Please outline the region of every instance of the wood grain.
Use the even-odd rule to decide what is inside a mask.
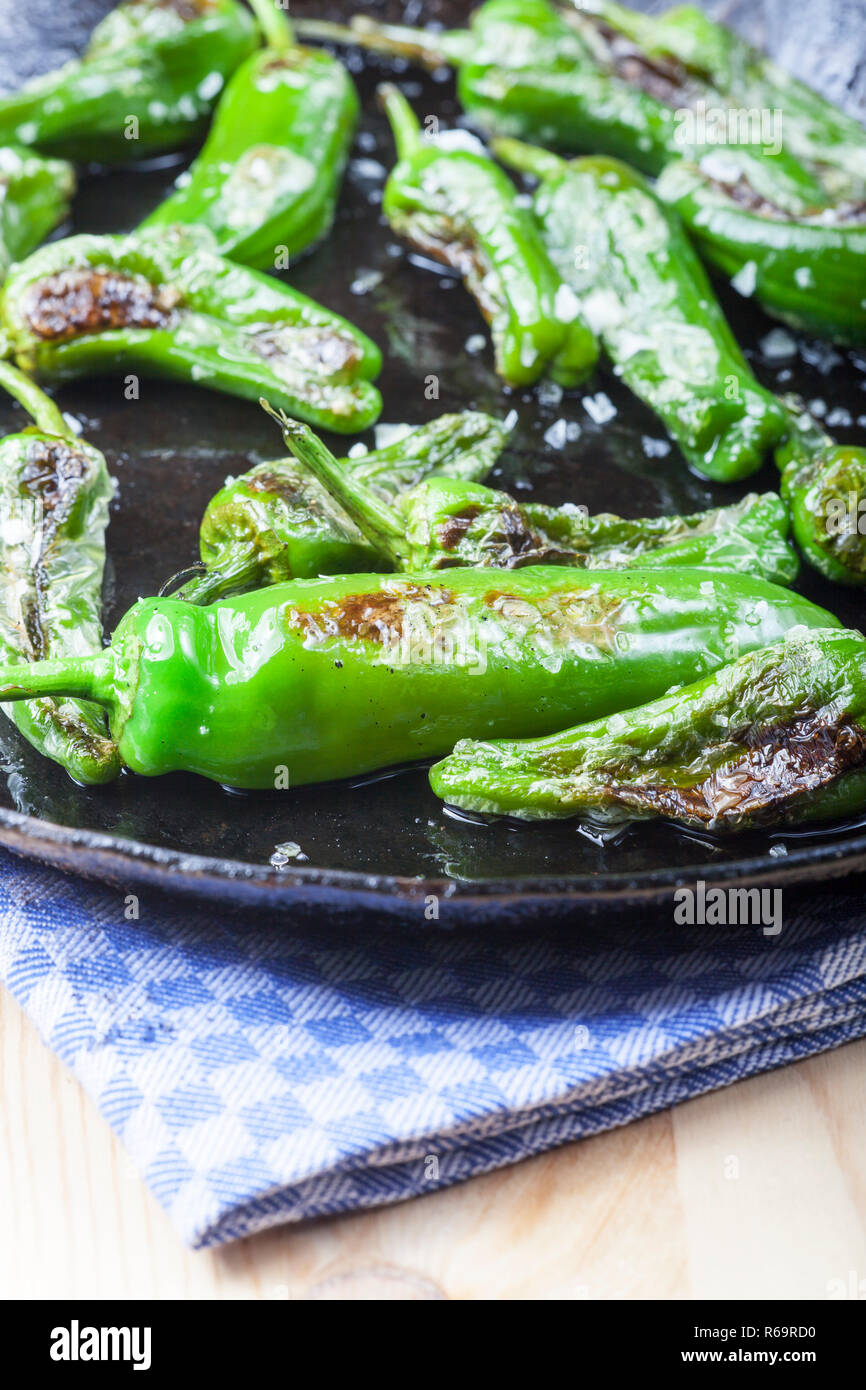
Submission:
[[[696,1100],[660,1115],[403,1205],[270,1232],[213,1252],[187,1251],[97,1111],[8,994],[0,996],[0,1298],[23,1298],[432,1299],[818,1298],[866,1285],[866,1040]]]

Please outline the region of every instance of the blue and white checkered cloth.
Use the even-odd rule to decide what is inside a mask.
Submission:
[[[861,890],[828,889],[777,938],[749,928],[681,928],[647,921],[468,932],[352,923],[297,926],[290,919],[218,918],[208,908],[141,894],[139,921],[125,920],[123,892],[80,882],[0,854],[0,976],[95,1100],[188,1243],[209,1247],[279,1223],[402,1200],[613,1126],[866,1033],[866,933]]]

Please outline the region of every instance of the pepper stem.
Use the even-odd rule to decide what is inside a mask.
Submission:
[[[7,360],[0,359],[0,385],[26,410],[41,431],[69,440],[75,438],[74,433],[70,428],[56,404],[24,373]]]
[[[249,0],[265,39],[267,47],[277,52],[284,52],[293,45],[295,39],[293,27],[287,16],[289,0],[261,0]]]
[[[26,664],[0,666],[0,702],[27,700],[44,696],[65,696],[91,700],[111,708],[114,703],[112,684],[113,672],[113,659],[110,649],[92,656],[38,661]]]
[[[405,96],[394,84],[384,83],[377,88],[378,100],[390,123],[399,159],[408,158],[418,150],[422,141],[420,123]]]
[[[375,52],[404,58],[433,70],[458,63],[468,56],[468,33],[461,31],[432,32],[399,25],[381,25],[363,16],[353,16],[350,26],[319,20],[299,20],[294,24],[298,37],[342,44],[352,44]]]
[[[314,474],[353,519],[368,539],[387,556],[396,558],[395,544],[404,542],[405,532],[397,515],[365,484],[352,477],[308,426],[291,419],[281,411],[276,411],[263,399],[259,399],[263,409],[280,424],[285,443],[295,457]]]
[[[498,159],[508,167],[520,172],[530,174],[542,179],[560,172],[567,167],[567,162],[554,153],[540,147],[511,138],[503,137],[491,141],[491,149]]]

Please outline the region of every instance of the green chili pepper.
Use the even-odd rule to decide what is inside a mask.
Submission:
[[[866,641],[860,633],[838,629],[796,630],[774,645],[748,653],[692,685],[643,705],[535,741],[494,743],[461,741],[451,756],[433,767],[429,776],[435,793],[457,808],[536,819],[582,816],[602,823],[661,817],[711,831],[740,831],[757,826],[829,819],[862,811],[866,805]]]
[[[850,586],[866,585],[866,448],[836,444],[805,411],[792,401],[790,408],[790,430],[787,440],[776,452],[776,462],[782,471],[781,492],[789,507],[795,539],[808,562],[828,579]]]
[[[769,313],[840,341],[863,342],[866,261],[866,134],[860,124],[787,75],[729,31],[687,5],[654,19],[605,2],[562,12],[541,0],[490,0],[473,15],[470,30],[432,33],[359,21],[353,29],[311,24],[304,31],[392,52],[434,66],[447,61],[458,66],[458,92],[469,115],[487,132],[569,150],[588,150],[623,158],[649,174],[662,174],[660,194],[677,205],[703,256],[750,290]],[[771,130],[753,129],[764,113],[779,120]],[[712,117],[722,118],[723,131],[711,129]]]
[[[255,400],[264,392],[292,414],[338,432],[358,432],[372,423],[381,411],[381,397],[371,382],[382,362],[378,348],[347,321],[274,278],[225,260],[214,251],[209,232],[177,226],[122,236],[79,236],[47,245],[16,266],[7,281],[2,298],[2,324],[19,366],[49,380],[62,380],[121,367],[188,381]]]
[[[387,558],[364,534],[334,496],[301,461],[285,458],[260,464],[238,478],[229,479],[207,506],[201,526],[200,549],[205,571],[178,590],[175,596],[203,604],[219,597],[296,578],[388,568]],[[380,501],[391,500],[429,474],[448,473],[457,478],[480,478],[489,472],[505,443],[508,429],[499,421],[475,411],[443,416],[379,450],[341,460],[337,467]]]
[[[520,504],[506,494],[468,480],[433,475],[395,499],[382,499],[370,486],[331,454],[307,427],[283,419],[286,441],[298,459],[360,528],[372,546],[398,570],[441,569],[459,566],[490,567],[512,570],[530,565],[565,565],[595,569],[700,567],[751,574],[785,586],[793,583],[798,571],[797,559],[787,540],[789,524],[786,508],[777,494],[749,495],[737,504],[683,517],[658,517],[632,521],[608,514],[590,516],[585,509],[570,504],[557,508],[534,503]]]
[[[793,592],[741,575],[715,575],[703,570],[608,573],[540,567],[502,575],[471,569],[398,576],[362,575],[292,581],[203,607],[172,599],[142,599],[126,614],[109,648],[99,656],[0,669],[0,700],[69,695],[103,703],[124,764],[145,776],[184,769],[239,788],[269,788],[333,779],[448,751],[458,737],[537,736],[660,696],[671,684],[692,682],[740,653],[778,640],[794,626],[833,627],[835,619]]]
[[[295,27],[305,36],[361,45],[436,69],[448,63],[458,68],[458,95],[474,121],[492,135],[514,137],[567,150],[586,150],[620,157],[654,175],[672,159],[696,154],[706,147],[702,127],[690,131],[685,115],[705,112],[709,103],[767,108],[779,104],[766,99],[735,102],[733,93],[716,91],[704,71],[708,54],[695,52],[693,65],[660,52],[646,53],[606,16],[593,14],[583,5],[577,10],[559,9],[543,0],[490,0],[472,14],[469,29],[440,32],[377,24],[357,16],[350,27],[302,20]],[[771,149],[756,142],[749,153],[765,194],[772,189],[778,197],[827,201],[829,197],[819,179],[784,142],[777,150],[774,131]],[[857,125],[809,92],[830,114],[853,127]],[[719,40],[740,41],[719,26],[712,26]],[[667,19],[669,32],[676,28],[673,10]],[[705,46],[713,49],[712,35]]]
[[[701,165],[679,162],[669,165],[658,181],[658,194],[681,215],[703,258],[732,278],[735,288],[757,300],[769,313],[796,327],[846,344],[866,343],[866,201],[837,203],[832,209],[804,205],[799,211],[787,211],[763,198],[750,180],[750,168],[739,153],[726,152],[724,157],[707,158]]]
[[[353,82],[343,65],[325,53],[293,45],[291,26],[271,0],[254,0],[269,45],[246,60],[231,79],[221,99],[207,141],[188,173],[182,176],[176,191],[143,221],[146,228],[193,222],[209,227],[223,255],[263,269],[280,263],[278,258],[296,255],[327,235],[333,221],[338,193],[360,110]]]
[[[66,217],[75,188],[75,177],[72,166],[62,161],[47,159],[27,149],[9,146],[0,148],[0,283],[5,276],[10,264],[32,250]]]
[[[552,265],[529,213],[516,202],[516,191],[509,178],[483,153],[449,141],[443,136],[423,138],[417,118],[398,89],[388,86],[379,89],[395,136],[399,159],[386,184],[383,208],[391,226],[417,248],[459,272],[490,326],[498,373],[508,385],[528,385],[546,373],[564,386],[576,385],[590,373],[598,356],[594,338],[580,317],[579,305]]]
[[[101,593],[105,554],[104,535],[113,488],[102,453],[75,437],[52,401],[11,365],[0,361],[0,384],[29,411],[37,425],[0,440],[0,654],[6,664],[38,662],[42,659],[88,658],[102,650]],[[109,737],[104,712],[96,705],[73,699],[40,698],[4,708],[27,740],[39,751],[60,764],[80,783],[103,783],[117,775],[120,766],[117,751]]]
[[[679,5],[658,16],[648,16],[610,0],[593,0],[592,9],[596,14],[583,22],[603,27],[632,40],[651,63],[678,64],[687,73],[693,88],[704,83],[707,98],[720,106],[736,109],[748,118],[756,111],[780,112],[783,147],[817,177],[835,199],[866,192],[866,133],[858,120],[846,114],[791,75],[733,31],[714,21],[695,5]],[[576,14],[571,21],[579,25],[582,19]]]
[[[747,364],[711,288],[710,283],[676,216],[658,200],[640,174],[608,158],[584,158],[568,163],[541,149],[511,141],[496,141],[494,149],[506,163],[542,178],[533,207],[554,265],[577,293],[618,374],[641,399],[655,410],[695,471],[717,481],[734,481],[753,473],[787,429],[786,413],[774,396],[759,385]]]
[[[179,148],[200,136],[227,77],[256,46],[256,27],[250,13],[234,0],[125,0],[96,27],[84,55],[53,72],[33,79],[17,92],[0,99],[0,141],[30,145],[77,161],[122,164]]]

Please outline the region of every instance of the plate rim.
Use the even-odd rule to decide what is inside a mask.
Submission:
[[[866,869],[866,830],[857,837],[809,844],[775,858],[768,854],[644,872],[471,879],[410,876],[300,865],[287,869],[183,851],[89,829],[73,828],[0,806],[0,845],[16,854],[104,884],[144,884],[162,891],[255,906],[286,908],[302,903],[340,901],[355,907],[376,907],[399,911],[421,906],[431,894],[448,907],[449,914],[529,906],[611,907],[664,901],[678,887],[702,881],[708,885],[761,886],[837,878]]]

